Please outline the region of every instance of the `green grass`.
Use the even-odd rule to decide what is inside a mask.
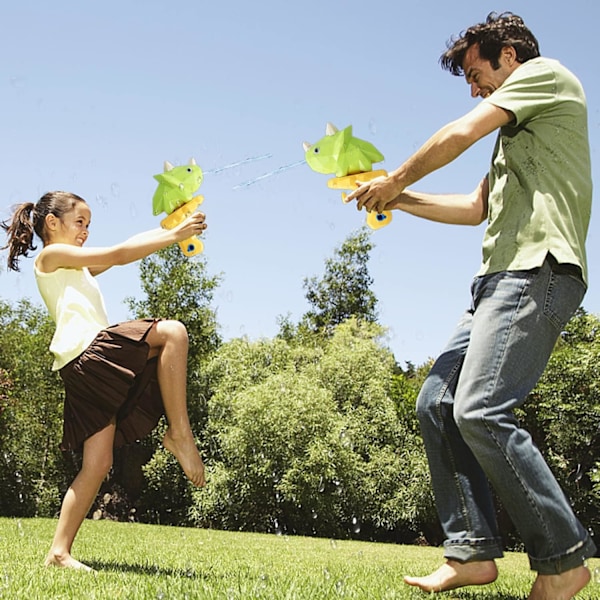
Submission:
[[[98,599],[106,600],[121,599],[166,600],[174,599],[279,600],[363,599],[367,600],[408,598],[423,599],[431,596],[402,583],[403,574],[425,574],[438,566],[442,559],[441,549],[433,548],[311,538],[244,533],[86,520],[75,543],[74,556],[98,570],[97,574],[41,566],[57,523],[50,519],[0,519],[0,598],[13,600]],[[499,562],[500,576],[495,584],[435,595],[439,598],[506,600],[526,597],[534,577],[523,554],[510,553]],[[600,559],[592,559],[589,565],[596,578],[578,598],[590,600],[600,598]]]

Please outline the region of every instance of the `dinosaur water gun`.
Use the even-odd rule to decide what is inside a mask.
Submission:
[[[369,142],[352,136],[352,125],[340,131],[332,123],[327,123],[325,136],[315,144],[304,143],[305,157],[307,163],[316,172],[327,174],[335,174],[334,178],[328,180],[327,184],[331,189],[353,190],[363,183],[378,177],[388,175],[385,170],[372,170],[373,163],[382,161],[385,157]],[[373,229],[378,229],[390,223],[393,216],[389,210],[382,213],[367,212],[367,225]],[[346,201],[347,194],[342,193],[342,200]]]
[[[204,199],[203,195],[193,196],[194,192],[199,188],[203,180],[203,173],[193,158],[185,165],[175,167],[166,160],[164,164],[164,172],[153,176],[159,183],[153,197],[153,212],[155,216],[164,211],[168,216],[163,219],[160,224],[164,229],[172,229],[181,223],[188,217],[195,212]],[[202,242],[196,235],[178,243],[185,256],[191,257],[202,252],[204,247]]]

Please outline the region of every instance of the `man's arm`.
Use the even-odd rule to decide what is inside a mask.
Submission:
[[[410,214],[433,221],[444,223],[462,225],[478,225],[487,219],[489,186],[488,180],[485,176],[474,191],[469,194],[428,194],[405,190],[387,205],[387,210],[394,209],[402,210]]]
[[[514,119],[512,113],[487,102],[482,102],[467,114],[443,127],[430,138],[422,147],[397,169],[384,178],[379,178],[363,185],[348,195],[347,201],[356,200],[358,209],[374,210],[380,212],[394,208],[405,210],[406,202],[393,203],[406,188],[436,170],[452,162],[474,143],[500,127],[509,123]],[[430,204],[435,201],[432,194],[429,199]],[[447,207],[447,203],[443,200],[442,205]],[[456,222],[453,220],[443,220],[447,222]]]

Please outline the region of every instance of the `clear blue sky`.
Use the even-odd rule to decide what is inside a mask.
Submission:
[[[0,202],[0,218],[7,218],[13,203],[37,200],[46,190],[65,189],[86,197],[93,211],[90,244],[109,245],[157,225],[160,219],[152,216],[151,200],[164,159],[179,165],[193,156],[205,171],[268,153],[272,157],[207,176],[201,188],[209,228],[204,238],[209,274],[224,274],[214,302],[223,337],[273,337],[278,314],[298,319],[308,308],[302,286],[303,278],[323,274],[324,262],[351,232],[363,225],[364,215],[341,203],[338,191],[327,189],[327,178],[301,165],[247,187],[234,187],[303,158],[302,141],[314,142],[324,135],[327,120],[342,128],[352,123],[355,135],[373,142],[387,159],[378,166],[392,170],[439,128],[475,106],[464,81],[440,70],[438,60],[448,38],[494,11],[510,10],[521,15],[538,38],[543,55],[558,59],[580,78],[587,92],[594,178],[599,181],[600,81],[594,43],[598,36],[600,5],[596,0],[534,0],[506,2],[421,0],[413,3],[312,0],[293,2],[110,0],[99,2],[23,0],[1,5],[0,136],[4,190]],[[439,352],[468,301],[469,282],[479,266],[482,229],[433,224],[397,212],[391,225],[373,234],[375,246],[370,265],[382,323],[389,328],[387,342],[399,362],[420,363]],[[494,139],[493,133],[449,166],[423,180],[413,188],[433,192],[470,192],[487,170]],[[123,297],[140,295],[136,264],[111,270],[99,277],[112,322],[128,318]],[[40,303],[30,261],[24,261],[21,275],[0,270],[0,298],[13,301],[26,296]],[[600,313],[599,211],[594,210],[588,244],[591,284],[583,305],[589,312]]]

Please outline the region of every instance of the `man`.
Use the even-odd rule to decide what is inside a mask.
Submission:
[[[529,596],[530,600],[569,599],[587,584],[591,576],[583,561],[597,550],[584,527],[577,521],[568,502],[529,434],[520,427],[512,411],[523,404],[544,370],[560,331],[580,304],[587,286],[585,242],[590,216],[592,189],[585,95],[578,80],[558,62],[540,56],[537,41],[518,15],[491,13],[484,22],[470,28],[449,43],[440,64],[455,75],[464,75],[473,95],[484,99],[469,113],[439,130],[408,160],[388,176],[361,186],[347,198],[357,202],[357,208],[378,211],[397,209],[431,220],[456,224],[478,225],[487,218],[481,267],[472,284],[472,302],[426,380],[417,400],[417,411],[429,462],[437,509],[446,536],[444,565],[426,577],[405,577],[405,582],[427,591],[442,591],[468,585],[492,583],[498,575],[495,559],[503,555],[488,480],[493,485],[519,531],[529,556],[531,566],[538,574]],[[425,176],[451,162],[475,142],[499,128],[489,173],[469,195],[431,195],[405,189]]]

